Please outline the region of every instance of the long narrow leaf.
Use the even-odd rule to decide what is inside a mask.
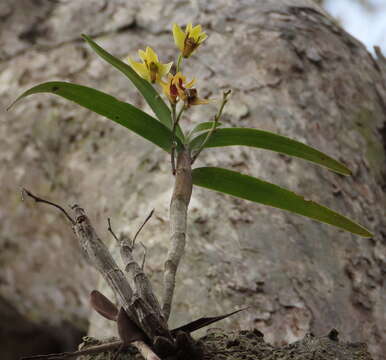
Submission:
[[[210,122],[204,122],[200,123],[191,130],[190,134],[195,134],[203,131],[210,130],[213,126],[214,122],[212,121]],[[222,123],[218,122],[217,123],[216,128],[218,128],[222,126]]]
[[[193,321],[189,322],[189,323],[179,327],[172,330],[171,329],[171,334],[174,335],[181,331],[188,333],[190,333],[210,325],[214,323],[222,320],[235,314],[248,309],[248,307],[246,307],[223,315],[212,317],[203,317]]]
[[[149,82],[139,76],[130,66],[114,56],[95,43],[91,38],[84,34],[82,34],[83,38],[97,54],[107,62],[123,73],[133,84],[143,96],[161,123],[170,129],[172,128],[172,122],[170,110],[159,94]],[[179,126],[177,126],[176,135],[183,141],[183,134]]]
[[[154,118],[137,108],[127,103],[121,101],[107,94],[91,88],[75,84],[64,82],[48,82],[37,85],[28,90],[18,97],[11,106],[21,99],[29,95],[37,93],[51,93],[61,96],[112,120],[120,124],[141,136],[150,141],[164,150],[169,152],[171,147],[171,141],[172,135],[169,129]]]
[[[309,146],[302,143],[280,135],[266,131],[256,129],[244,128],[225,128],[221,129],[217,129],[210,138],[204,147],[216,147],[241,145],[265,149],[304,159],[322,166],[341,174],[350,175],[351,171],[346,166],[325,154]],[[191,148],[197,148],[204,140],[207,134],[202,134],[193,139],[190,145]]]
[[[200,134],[207,134],[213,128],[214,122],[202,122],[193,128],[187,135],[185,139],[186,139],[186,142],[191,143],[193,137],[197,136]],[[221,124],[223,123],[218,122],[217,121],[216,128],[218,128],[223,125]]]
[[[278,208],[302,215],[337,227],[364,237],[371,237],[373,236],[368,230],[349,219],[327,208],[294,193],[273,184],[260,180],[256,178],[225,169],[212,167],[202,167],[193,170],[193,183],[199,186],[228,194],[244,199]]]

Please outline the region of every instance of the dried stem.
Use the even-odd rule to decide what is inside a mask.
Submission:
[[[153,215],[154,213],[154,209],[151,210],[151,211],[140,227],[137,231],[135,235],[134,236],[132,243],[132,248],[136,247],[135,246],[135,242],[137,237],[143,228]]]
[[[43,199],[37,197],[25,189],[25,193],[36,201],[45,203],[53,206],[61,210],[73,224],[73,230],[79,241],[83,254],[90,263],[93,266],[99,271],[117,296],[121,305],[131,320],[153,341],[160,338],[172,339],[166,323],[162,315],[160,306],[151,289],[151,285],[146,276],[135,262],[133,274],[135,284],[138,293],[145,298],[140,298],[131,288],[123,273],[118,267],[104,243],[100,240],[83,209],[76,205],[72,208],[75,214],[75,221],[68,215],[61,206]],[[52,359],[59,359],[78,356],[84,354],[96,353],[118,348],[123,344],[119,341],[71,353],[67,353],[46,355],[42,355],[25,359],[43,359],[47,360]],[[138,350],[146,360],[161,360],[145,342],[139,340],[132,343]],[[110,219],[108,219],[109,229],[113,236],[118,239],[112,230]],[[131,255],[131,247],[126,244],[121,249],[130,249],[130,257]],[[132,268],[133,264],[127,264],[127,267]],[[150,217],[149,215],[145,223]]]
[[[144,269],[147,253],[147,249],[145,245],[141,242],[140,243],[141,245],[144,249],[144,253],[143,255],[141,267],[142,271],[144,271]]]
[[[141,354],[145,360],[161,360],[146,343],[142,341],[136,341],[131,344],[136,347]]]
[[[122,306],[132,321],[152,340],[159,336],[170,338],[170,334],[164,322],[154,315],[154,310],[152,306],[148,306],[147,301],[136,301],[137,294],[134,293],[124,274],[118,267],[107,248],[99,238],[86,215],[83,209],[75,205],[74,210],[76,217],[76,222],[73,228],[78,239],[84,254],[90,262],[102,275],[116,294],[121,306]],[[131,253],[131,247],[127,244],[120,249],[125,251],[129,250],[129,257]],[[136,288],[138,285],[135,278]]]
[[[57,204],[47,200],[41,198],[36,196],[26,189],[24,188],[22,188],[22,193],[21,191],[22,199],[23,200],[24,200],[23,195],[23,193],[25,193],[30,197],[36,201],[34,202],[39,202],[47,204],[53,206],[57,208],[64,213],[64,214],[71,223],[73,226],[75,223],[75,222],[72,218],[64,209],[64,208]]]
[[[113,350],[118,348],[122,345],[122,341],[117,341],[109,343],[93,346],[83,350],[79,350],[74,352],[66,352],[54,354],[38,355],[27,357],[20,358],[22,360],[54,360],[70,358],[75,357],[82,355],[86,355],[98,353]]]
[[[108,220],[108,230],[116,241],[118,242],[120,241],[112,229],[111,223],[111,219],[110,218],[106,219]]]
[[[163,313],[166,320],[169,319],[174,292],[176,272],[181,258],[184,252],[186,237],[186,232],[187,212],[192,190],[191,160],[189,151],[184,149],[178,153],[174,190],[170,206],[170,220],[171,242],[164,268],[164,284],[163,307]]]
[[[73,228],[75,234],[79,241],[83,254],[90,264],[98,270],[105,279],[116,294],[122,306],[127,312],[130,318],[140,327],[139,319],[129,306],[133,296],[133,291],[123,273],[119,268],[115,261],[112,257],[105,244],[100,240],[83,209],[76,205],[75,205],[73,209],[76,216],[76,222]]]
[[[143,269],[135,260],[132,253],[134,241],[130,242],[123,238],[119,239],[114,233],[111,227],[111,223],[109,220],[109,230],[117,241],[120,247],[120,254],[126,271],[134,282],[136,295],[135,299],[132,300],[132,306],[137,307],[136,312],[139,319],[140,323],[146,322],[150,326],[154,327],[153,331],[159,334],[170,338],[170,334],[167,328],[167,326],[161,310],[161,307],[155,295],[150,281],[144,272]],[[140,229],[143,227],[150,218],[153,212],[153,210],[143,224]],[[143,320],[142,316],[147,318]]]
[[[63,359],[74,358],[83,355],[88,355],[115,350],[121,350],[123,346],[123,341],[116,341],[109,343],[103,344],[90,347],[86,349],[72,352],[66,352],[54,354],[38,355],[27,357],[20,358],[22,360],[58,360]],[[135,341],[129,345],[136,347],[141,354],[145,360],[161,360],[144,341]]]

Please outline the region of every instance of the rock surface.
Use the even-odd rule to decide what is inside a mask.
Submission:
[[[356,219],[375,233],[374,239],[363,239],[288,213],[196,188],[191,202],[189,236],[185,255],[181,264],[171,326],[176,326],[201,316],[221,314],[246,305],[252,308],[236,320],[227,321],[225,327],[232,329],[258,327],[271,344],[282,345],[302,338],[310,331],[320,335],[335,327],[340,329],[344,341],[367,341],[374,359],[380,359],[386,350],[385,287],[385,155],[386,65],[373,59],[362,45],[342,30],[310,0],[226,1],[109,1],[105,0],[73,1],[3,0],[0,6],[0,82],[1,108],[5,108],[22,91],[39,82],[61,79],[95,87],[148,110],[140,96],[122,75],[99,58],[80,39],[81,32],[92,35],[98,43],[116,56],[135,55],[137,49],[153,46],[164,62],[173,60],[176,52],[169,29],[172,23],[200,23],[210,35],[206,43],[189,62],[188,79],[195,75],[200,95],[219,98],[222,89],[232,88],[234,93],[223,120],[226,126],[254,127],[276,132],[307,143],[345,162],[353,171],[353,177],[345,178],[302,161],[268,152],[237,147],[204,151],[200,164],[225,167],[253,175],[292,190]],[[25,100],[3,116],[0,126],[0,171],[2,182],[0,218],[0,298],[14,305],[21,317],[38,324],[59,325],[66,321],[84,330],[89,315],[88,292],[97,286],[97,276],[83,261],[69,225],[55,209],[20,201],[19,189],[23,186],[62,205],[78,203],[85,207],[105,242],[111,241],[107,231],[107,217],[111,217],[115,231],[133,234],[151,209],[156,208],[156,216],[142,232],[141,240],[148,248],[146,268],[159,291],[168,240],[168,204],[172,187],[168,156],[125,129],[57,97],[45,95],[36,95]],[[183,121],[185,128],[212,117],[217,104],[194,109]],[[108,336],[107,325],[93,314],[91,334]]]

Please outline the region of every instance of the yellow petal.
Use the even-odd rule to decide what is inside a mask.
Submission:
[[[162,88],[164,93],[168,96],[170,95],[170,87],[169,82],[166,82],[160,81],[160,84]]]
[[[193,78],[190,82],[185,85],[185,88],[190,88],[195,84],[196,80],[196,79]]]
[[[196,97],[192,102],[189,102],[189,105],[194,105],[207,104],[211,101],[209,100]]]
[[[182,74],[182,72],[178,72],[178,73],[174,75],[173,80],[172,79],[173,84],[178,85],[179,85],[180,80],[181,78],[182,83],[184,82],[185,78]]]
[[[150,64],[150,62],[159,63],[159,60],[157,55],[154,50],[150,47],[147,47],[146,50],[147,60]]]
[[[185,34],[182,30],[177,24],[173,24],[173,35],[175,43],[178,49],[182,52],[184,47]]]
[[[172,77],[172,75],[170,74],[168,74],[168,79],[165,81],[164,81],[161,79],[159,83],[160,84],[162,88],[167,87],[169,88],[171,83]]]
[[[142,50],[138,50],[138,54],[140,58],[144,61],[146,60],[147,56],[146,52],[145,52]]]
[[[163,64],[159,64],[159,74],[160,78],[169,73],[171,68],[173,64],[173,62],[169,62],[171,63]]]
[[[134,61],[130,58],[128,58],[128,61],[130,65],[141,77],[146,79],[146,80],[150,81],[149,74],[149,72],[145,64]]]
[[[193,27],[189,33],[191,38],[192,37],[196,40],[197,40],[201,33],[202,29],[201,30],[201,25],[196,25],[194,28]]]
[[[172,104],[175,104],[177,101],[177,97],[176,95],[172,95],[171,92],[172,81],[174,77],[169,72],[168,76],[168,80],[169,81],[165,82],[161,80],[160,83],[161,86],[163,90],[163,92],[167,97]]]
[[[198,40],[198,44],[200,44],[205,40],[206,40],[208,36],[207,34],[203,32],[204,33],[201,33],[199,38]]]
[[[187,25],[185,29],[185,34],[190,34],[192,30],[192,23],[191,23],[187,24]]]

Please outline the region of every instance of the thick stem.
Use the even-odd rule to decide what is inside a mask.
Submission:
[[[145,360],[161,360],[146,343],[142,341],[136,341],[131,344],[136,347],[139,351]]]
[[[158,326],[162,325],[159,330],[157,330],[158,333],[170,338],[170,334],[167,330],[167,325],[165,320],[159,303],[154,293],[150,282],[143,270],[133,258],[131,247],[121,242],[120,247],[121,247],[120,251],[125,270],[134,281],[136,292],[141,299],[148,304],[148,310],[143,315],[147,317],[147,321],[150,322],[150,317],[154,318],[153,323]],[[142,323],[141,313],[136,313]]]
[[[153,309],[144,301],[138,301],[138,295],[134,293],[122,271],[119,268],[107,248],[97,235],[83,209],[75,205],[74,210],[76,217],[75,223],[73,226],[74,231],[79,241],[84,254],[91,264],[99,271],[116,294],[121,306],[122,306],[132,321],[141,329],[145,332],[149,339],[153,340],[158,336],[170,337],[166,324],[153,314]]]
[[[135,239],[143,227],[153,214],[154,210],[152,211],[135,235],[133,242],[128,238],[122,236],[118,238],[112,229],[110,219],[108,219],[108,229],[114,238],[119,243],[121,257],[126,271],[131,279],[133,279],[135,288],[135,294],[132,299],[131,306],[135,311],[141,324],[145,323],[153,329],[156,333],[166,335],[171,341],[171,337],[159,303],[153,291],[150,281],[143,270],[143,265],[141,268],[135,260],[132,252],[135,245]],[[138,300],[142,298],[142,302]]]
[[[127,312],[130,318],[139,326],[141,325],[136,314],[132,312],[130,305],[133,295],[133,291],[126,279],[125,275],[121,271],[105,245],[99,238],[85,213],[83,209],[77,206],[74,206],[74,211],[76,219],[73,229],[79,241],[83,254],[90,264],[96,268],[104,278],[117,296],[121,305]]]
[[[54,206],[62,211],[72,223],[74,232],[78,239],[84,256],[90,264],[96,268],[105,279],[116,295],[127,316],[152,340],[163,337],[171,341],[171,335],[163,318],[159,304],[152,290],[150,282],[142,270],[134,260],[132,256],[132,248],[122,241],[121,244],[121,254],[122,258],[125,263],[126,269],[132,276],[138,293],[134,293],[123,273],[119,268],[104,243],[100,240],[93,227],[84,210],[77,205],[73,206],[75,216],[75,220],[70,217],[59,205],[37,197],[28,191],[24,189],[25,193],[36,201],[45,203]],[[77,356],[83,354],[97,353],[120,347],[123,343],[120,341],[94,347],[76,352],[33,356],[24,359],[60,359]],[[160,360],[159,358],[143,340],[136,340],[132,344],[141,353],[145,360]],[[114,237],[118,240],[111,228],[110,219],[109,221],[109,229]],[[145,222],[150,218],[151,214]]]
[[[178,153],[174,190],[170,205],[170,220],[171,242],[164,268],[164,285],[163,308],[164,316],[167,322],[170,314],[175,285],[175,279],[177,270],[180,260],[183,255],[185,246],[187,217],[187,212],[192,190],[191,157],[188,149],[184,149]]]

